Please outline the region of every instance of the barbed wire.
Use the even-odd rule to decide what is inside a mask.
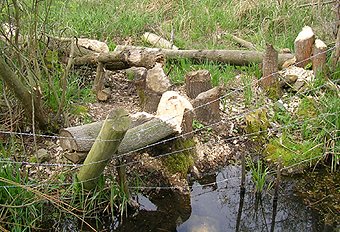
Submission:
[[[25,165],[40,166],[70,167],[77,168],[87,165],[91,165],[102,162],[106,162],[109,160],[105,159],[107,160],[103,160],[87,164],[74,164],[52,163],[33,163],[22,161],[23,162],[16,161],[4,160],[0,160],[0,163],[8,163]],[[115,158],[120,158],[135,152],[148,148],[155,146],[159,144],[165,143],[178,138],[200,131],[212,126],[222,123],[222,121],[211,124],[187,133],[154,143],[132,151],[116,156]],[[152,158],[164,157],[170,155],[194,149],[195,146],[163,154],[158,156]],[[258,132],[250,133],[237,136],[230,137],[225,140],[237,139],[235,138],[245,137],[257,134],[264,132],[263,130]],[[260,107],[250,111],[245,112],[241,114],[228,119],[227,121],[229,121],[245,115],[260,109],[264,107]],[[47,137],[56,139],[61,138],[70,138],[66,137],[47,135],[42,135],[36,134],[36,136]],[[0,133],[5,133],[18,134],[30,136],[34,135],[31,133],[24,133],[0,131]],[[115,166],[113,167],[118,167],[125,166],[141,162],[140,160],[131,162]],[[193,109],[197,109],[204,106],[216,101],[215,100],[195,108]],[[256,81],[259,81],[277,73],[273,73]],[[233,91],[232,92],[241,90],[246,87],[244,85],[243,87]],[[223,98],[232,93],[229,93],[219,98],[219,99]],[[326,51],[327,52],[335,48],[331,48]],[[286,126],[279,128],[289,127],[290,125]],[[291,125],[296,125],[296,123],[292,123]],[[113,141],[111,140],[102,140],[105,141]],[[316,88],[320,88],[323,86],[319,86]],[[312,89],[307,90],[312,92]],[[77,138],[78,140],[83,138]],[[84,140],[89,140],[88,138]],[[311,59],[312,57],[308,58]],[[249,84],[252,85],[253,83]],[[150,128],[145,128],[148,129]]]
[[[16,135],[27,136],[32,136],[48,138],[55,139],[66,139],[71,140],[88,141],[92,141],[109,142],[118,141],[117,139],[115,140],[104,140],[96,138],[88,138],[74,137],[70,137],[55,135],[47,135],[34,133],[24,132],[1,131],[0,131],[0,134]],[[288,69],[289,67],[262,77],[256,80],[255,83],[250,83],[242,86],[242,87],[234,89],[234,90],[229,92],[226,94],[221,96],[216,99],[209,101],[190,110],[187,111],[189,112],[193,112],[198,109],[206,106],[227,97],[234,93],[242,90],[247,87],[249,87],[261,81],[274,75],[280,74],[282,71]],[[317,54],[311,56],[305,59],[295,63],[295,65],[297,65],[306,61],[313,59],[313,58],[328,52],[336,48],[335,47],[335,46],[328,49]],[[162,124],[164,122],[168,122],[173,119],[181,115],[182,114],[178,114],[170,117],[164,120],[162,120]],[[156,124],[149,127],[142,129],[142,131],[146,131],[155,127],[160,124]],[[284,81],[287,83],[286,79]],[[112,110],[108,111],[111,112]]]
[[[281,129],[289,128],[289,127],[298,125],[296,123],[292,123],[287,125],[278,127],[273,129],[268,128],[268,129],[241,135],[229,137],[223,140],[228,141],[233,140],[239,138],[243,138],[258,135],[264,132],[271,131],[278,131]],[[25,165],[38,166],[46,166],[61,167],[64,165],[56,163],[46,164],[13,161],[11,160],[0,160],[0,163],[5,163]],[[186,148],[167,153],[149,158],[150,159],[155,159],[168,156],[186,151],[192,150],[196,148],[196,146],[192,146],[187,148]],[[64,183],[62,184],[30,184],[27,186],[32,187],[56,186],[72,185],[74,183]],[[313,157],[310,159],[304,160],[298,163],[282,168],[282,170],[288,169],[306,162],[310,162],[311,160],[323,157],[325,155],[321,155],[317,157]],[[139,160],[117,165],[112,166],[116,168],[120,167],[138,163],[145,162],[145,160]],[[88,165],[95,164],[99,162],[104,162],[102,161],[92,163],[88,164],[69,164],[64,166],[68,167],[72,167],[77,168]],[[339,115],[340,111],[337,112],[320,114],[319,116],[330,115]],[[143,189],[144,187],[149,188],[156,188],[160,189],[160,186],[149,187],[147,186],[137,186]],[[168,186],[163,187],[166,188],[170,188],[175,189],[182,188],[184,187]],[[78,182],[76,183],[81,183],[91,181],[99,178],[94,178],[86,181]],[[11,187],[17,187],[15,186],[0,186],[0,188]],[[207,184],[210,185],[215,184],[218,182],[214,182]],[[274,171],[269,174],[275,174],[275,171]],[[307,121],[315,119],[315,117],[308,120]],[[226,179],[221,181],[223,182],[228,180]],[[132,188],[136,188],[136,186]],[[306,123],[306,121],[303,122]],[[297,131],[299,130],[294,130]]]

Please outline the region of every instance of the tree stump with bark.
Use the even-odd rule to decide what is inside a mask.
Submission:
[[[313,45],[315,41],[315,35],[311,27],[307,26],[306,25],[298,35],[294,42],[295,52],[296,62],[296,66],[304,68],[305,66],[311,62],[310,58],[312,54]]]
[[[271,44],[268,44],[266,50],[263,60],[262,70],[263,76],[262,74],[261,85],[262,87],[267,93],[271,98],[277,98],[280,96],[281,92],[278,76],[278,53],[273,47]]]
[[[206,91],[212,88],[211,81],[211,75],[209,71],[207,70],[199,70],[197,71],[193,71],[186,74],[185,79],[185,83],[186,93],[189,98],[194,99],[201,93]]]
[[[327,45],[321,40],[320,39],[316,39],[315,42],[313,49],[313,54],[312,65],[314,74],[315,76],[318,72],[322,72],[326,63],[327,54],[326,53],[327,49]]]
[[[221,119],[219,107],[220,103],[220,88],[216,87],[204,92],[200,93],[195,99],[193,103],[193,104],[195,111],[196,119],[206,125],[209,125],[220,121]]]

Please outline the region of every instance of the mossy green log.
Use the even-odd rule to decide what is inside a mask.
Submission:
[[[179,173],[183,176],[187,176],[186,175],[191,167],[193,166],[194,162],[194,158],[196,155],[195,145],[195,141],[191,138],[189,139],[178,139],[171,144],[172,149],[174,152],[179,151],[178,153],[164,157],[162,160],[164,164],[171,174]]]
[[[112,112],[106,119],[103,124],[100,132],[87,157],[84,162],[84,166],[81,167],[77,175],[78,180],[83,183],[84,188],[89,190],[95,187],[97,183],[98,179],[102,173],[106,165],[117,151],[119,146],[125,135],[130,125],[131,121],[132,120],[128,117],[128,113],[123,109],[117,109]]]

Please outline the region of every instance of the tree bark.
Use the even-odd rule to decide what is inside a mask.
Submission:
[[[278,78],[278,52],[274,49],[272,45],[268,44],[267,47],[265,55],[263,61],[262,72],[263,70],[263,76],[261,81],[261,85],[266,91],[269,95],[271,97],[275,98],[279,97],[281,91],[280,90],[280,86]]]
[[[220,89],[217,87],[214,88],[209,90],[205,92],[199,94],[195,99],[193,103],[193,104],[195,111],[196,119],[206,125],[209,125],[213,123],[219,122],[221,119],[219,107],[220,101],[219,99],[220,95]]]
[[[148,121],[142,124],[132,128],[127,131],[124,138],[118,148],[118,154],[122,154],[138,149],[142,148],[148,145],[158,141],[168,136],[174,134],[178,132],[175,127],[164,120],[155,117]],[[62,137],[60,141],[60,145],[64,150],[80,152],[88,152],[91,148],[101,128],[103,121],[81,126],[66,128],[61,131],[60,136]]]
[[[133,50],[127,51],[119,51],[100,53],[101,54],[95,53],[90,54],[80,57],[76,57],[74,60],[74,64],[79,66],[80,65],[97,65],[98,61],[104,64],[106,69],[111,70],[126,69],[134,66],[137,67],[144,67],[148,69],[154,67],[156,63],[165,64],[165,59],[163,54],[157,51]]]
[[[208,90],[212,88],[211,81],[211,76],[209,71],[207,70],[200,70],[196,71],[193,71],[186,74],[185,79],[185,83],[186,93],[188,97],[192,99],[196,98],[199,94]]]
[[[322,41],[320,39],[316,39],[313,49],[313,55],[312,64],[314,75],[321,71],[322,72],[326,63],[327,54],[326,53],[327,49],[327,45]]]
[[[128,129],[131,122],[126,111],[121,109],[113,111],[111,115],[107,117],[103,124],[98,136],[84,162],[84,166],[81,167],[77,175],[79,181],[83,183],[84,188],[89,190],[95,187],[99,177],[102,173],[107,163],[111,160],[112,156],[116,153],[121,142]]]
[[[183,58],[192,59],[200,61],[204,61],[206,60],[224,63],[227,63],[235,65],[248,65],[254,63],[261,63],[263,58],[263,52],[252,51],[236,50],[175,50],[167,49],[151,48],[130,46],[126,46],[118,45],[114,51],[121,51],[140,50],[152,52],[158,52],[163,53],[166,59],[174,59]],[[294,57],[294,55],[290,54],[279,54],[279,63],[280,67],[285,61]]]
[[[37,123],[39,128],[43,130],[47,130],[49,126],[51,126],[48,122],[48,118],[44,112],[42,105],[40,105],[38,100],[34,94],[34,91],[30,91],[21,81],[17,76],[0,56],[0,78],[4,80],[5,84],[9,87],[16,97],[22,104],[25,110],[26,116],[31,120],[34,118]],[[52,129],[54,128],[49,128]]]
[[[315,40],[315,35],[311,27],[307,26],[306,25],[298,35],[294,42],[295,52],[296,62],[296,66],[304,68],[304,67],[312,61],[308,58],[310,58],[312,54],[313,45]]]

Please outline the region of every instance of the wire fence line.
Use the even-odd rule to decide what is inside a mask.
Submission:
[[[55,163],[46,164],[44,163],[35,163],[21,162],[9,160],[0,160],[0,163],[5,163],[23,165],[42,166],[63,167],[61,166],[77,168],[84,166],[84,164],[66,164],[66,165]],[[269,130],[274,131],[278,131],[282,129],[288,128],[292,126],[296,126],[296,123],[294,123],[272,129],[268,129],[246,134],[235,136],[230,137],[225,139],[225,141],[234,140],[234,139],[243,138],[250,136],[258,135],[264,132],[268,132]],[[134,186],[128,188],[153,189],[165,189],[163,188],[172,189],[183,189],[183,186]],[[149,159],[155,159],[168,156],[187,151],[195,149],[195,145],[190,147],[179,150],[152,157]],[[73,181],[69,183],[57,184],[46,183],[40,184],[29,184],[24,186],[34,187],[59,186],[66,186],[74,184]],[[317,159],[324,157],[324,156],[328,154],[324,154],[319,156],[311,158],[289,166],[284,167],[280,170],[285,170],[302,164]],[[144,161],[136,160],[138,161],[134,161],[119,165],[115,165],[112,167],[119,167],[139,163]],[[207,186],[212,185],[230,180],[230,178],[227,178],[220,181],[214,182],[209,183],[205,185],[200,186]],[[336,115],[340,113],[340,111],[336,112],[323,114],[319,116],[330,115]],[[12,185],[10,186],[0,186],[0,188],[20,187],[20,185]],[[77,183],[83,183],[94,180],[96,180],[99,178],[94,178],[86,181],[78,182],[74,182]],[[276,174],[276,170],[268,173],[269,174]],[[98,163],[97,161],[93,163],[87,165]],[[98,162],[103,162],[102,160]],[[237,176],[236,178],[241,178]],[[315,118],[310,119],[310,120],[314,119]]]
[[[55,139],[68,139],[72,140],[75,139],[81,141],[99,141],[106,142],[119,141],[117,140],[107,140],[97,139],[81,138],[77,137],[73,138],[55,135],[47,135],[34,133],[24,132],[1,131],[0,131],[0,134],[16,135],[41,137]],[[189,110],[189,112],[193,112],[198,109],[206,106],[220,100],[229,96],[236,92],[240,91],[247,87],[249,87],[254,84],[258,83],[263,80],[275,75],[276,75],[283,71],[281,70],[262,77],[256,80],[256,83],[250,83],[243,86],[239,88],[237,88],[221,96],[214,100],[210,101],[206,103],[193,108],[193,109]],[[313,58],[333,50],[335,49],[335,46],[328,49],[327,50],[311,56],[310,57],[295,63],[295,65],[297,65],[306,61],[313,59]],[[168,122],[173,119],[182,115],[178,114],[164,120],[162,121],[164,122]],[[157,124],[152,126],[142,129],[145,131],[157,126]],[[289,68],[287,68],[282,69],[285,70]],[[108,111],[111,112],[112,110]]]
[[[210,127],[215,126],[221,123],[225,123],[234,120],[239,119],[262,108],[267,108],[260,105],[260,107],[235,115],[231,117],[226,121],[221,121],[204,126],[195,130],[166,139],[162,140],[128,152],[115,156],[114,159],[116,159],[128,156],[136,152],[149,148],[172,141],[179,138],[193,134],[206,129]],[[40,166],[64,167],[69,167],[78,168],[87,165],[91,165],[109,161],[106,159],[86,164],[52,163],[37,163],[22,161],[12,161],[0,160],[0,163],[10,162],[23,165]],[[266,132],[264,131],[246,134],[230,137],[230,139],[235,139],[241,137],[245,137],[257,134],[258,133]],[[305,92],[319,89],[323,87],[328,84],[324,84],[315,88],[307,90]],[[311,120],[320,116],[331,115],[335,113],[324,113],[326,114],[321,114],[308,120]],[[281,126],[280,128],[289,127],[297,124],[293,123],[285,126]],[[270,131],[274,129],[268,128],[266,131]],[[339,80],[334,81],[335,83],[340,82],[340,78]],[[291,99],[294,95],[290,97]],[[137,163],[136,161],[132,163]],[[111,141],[113,140],[108,140]]]
[[[25,166],[27,165],[34,166],[57,167],[66,167],[79,168],[85,166],[92,165],[100,163],[110,161],[106,159],[86,164],[80,164],[58,163],[38,163],[23,161],[16,161],[9,159],[0,159],[0,163],[5,163],[16,164]],[[163,144],[182,137],[196,133],[207,128],[221,123],[226,123],[221,121],[203,127],[187,133],[169,138],[169,139],[162,140],[152,144],[143,147],[114,157],[114,159],[118,159],[139,151],[158,145]],[[241,138],[246,138],[246,137],[258,135],[265,132],[273,132],[278,131],[281,129],[292,127],[298,124],[295,122],[290,124],[285,125],[274,128],[270,128],[262,130],[255,132],[234,136],[229,137],[224,139],[224,141],[228,141]],[[160,155],[154,157],[163,157],[191,150],[195,148],[195,146],[190,147],[182,149]],[[303,122],[305,123],[321,116],[332,115],[337,115],[340,111],[337,112],[320,114],[316,116]],[[141,162],[142,161],[134,161],[115,166],[114,167],[128,166],[129,165]],[[228,120],[231,120],[244,117],[245,113],[246,114],[252,113],[248,111],[241,114],[233,117]],[[255,109],[254,112],[259,109]]]
[[[32,163],[23,161],[23,162],[8,160],[0,160],[0,163],[5,163],[25,165],[40,166],[65,167],[80,168],[78,167],[86,166],[83,164],[74,164],[52,163]],[[215,123],[203,127],[188,133],[177,136],[151,144],[126,153],[115,157],[120,158],[138,151],[158,145],[181,137],[193,133],[200,131],[212,126],[222,123],[222,121]],[[20,133],[16,132],[0,131],[0,133],[7,134],[21,135],[30,136],[38,136],[56,139],[65,138],[60,136],[36,134],[34,135],[31,133]],[[204,106],[212,103],[218,100],[226,97],[236,91],[240,91],[247,86],[243,86],[242,88],[236,89],[229,93],[220,97],[219,99],[212,101],[194,108],[194,110]],[[194,146],[187,148],[176,151],[163,154],[159,156],[153,157],[154,158],[163,157],[190,150],[195,148]],[[252,133],[235,136],[227,138],[226,140],[229,140],[259,134],[270,129],[262,131]],[[238,118],[242,117],[245,115],[264,107],[259,107],[259,108],[236,115],[228,119],[228,121]],[[142,161],[134,161],[116,166],[113,167],[117,167],[129,165],[141,162]],[[86,165],[91,165],[102,162],[106,162],[109,160],[102,160],[100,161],[94,162]],[[257,82],[266,78],[272,75],[279,73],[280,72],[273,73],[265,77],[258,79]],[[329,49],[325,53],[335,48],[334,47]],[[288,127],[292,125],[287,125],[281,128]],[[67,184],[61,184],[64,185],[70,185],[71,183]],[[113,141],[111,140],[102,140],[105,141]],[[314,89],[323,87],[320,86]],[[311,57],[305,60],[311,59]],[[308,91],[312,91],[310,88]],[[248,84],[252,85],[253,83]],[[340,80],[334,81],[336,82]],[[94,141],[94,139],[90,141]],[[5,186],[0,186],[1,187]]]

